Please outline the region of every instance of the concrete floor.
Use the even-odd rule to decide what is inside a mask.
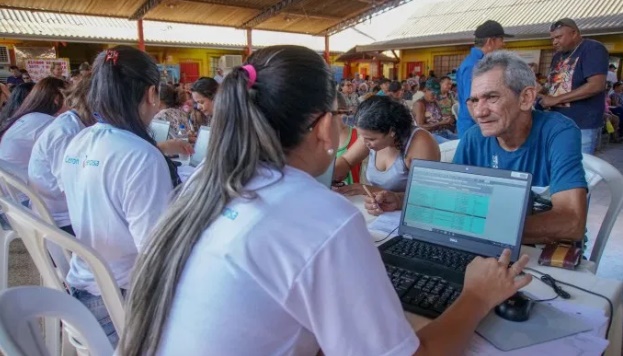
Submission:
[[[25,247],[20,239],[16,239],[11,244],[9,260],[9,278],[8,283],[10,287],[26,285],[40,285],[40,276],[33,261],[30,257]]]

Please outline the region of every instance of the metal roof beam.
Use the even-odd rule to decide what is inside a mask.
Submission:
[[[273,17],[280,13],[286,8],[292,5],[304,1],[302,0],[282,0],[277,3],[269,7],[264,9],[257,15],[251,19],[243,23],[240,27],[247,28],[252,28]]]
[[[246,9],[259,10],[256,6],[253,6],[245,3],[241,3],[233,2],[229,0],[180,0],[183,2],[191,3],[195,3],[209,5],[217,5],[233,7]]]
[[[375,5],[359,14],[344,20],[316,34],[317,35],[332,35],[350,27],[352,27],[364,22],[369,19],[412,1],[413,0],[388,0]]]
[[[322,14],[316,13],[307,13],[295,11],[285,11],[281,13],[285,16],[300,17],[307,19],[314,19],[323,20],[338,21],[342,19],[341,17]]]
[[[162,3],[163,0],[146,0],[135,12],[129,19],[132,20],[137,20],[141,19],[150,11]]]
[[[309,19],[314,19],[327,20],[338,21],[342,19],[341,17],[337,16],[333,16],[320,13],[312,13],[305,11],[292,9],[287,11],[282,11],[281,13],[286,16],[291,15],[289,16],[303,17]],[[243,3],[233,3],[227,0],[179,0],[183,2],[198,4],[215,5],[235,7],[246,9],[256,10],[261,11],[256,7]]]

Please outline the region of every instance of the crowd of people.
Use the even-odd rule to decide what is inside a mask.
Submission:
[[[415,334],[407,321],[359,210],[339,195],[367,195],[365,207],[373,215],[402,209],[412,159],[440,161],[440,142],[461,138],[453,163],[529,172],[533,175],[533,189],[550,202],[549,210],[526,217],[523,242],[529,244],[584,240],[587,210],[587,189],[581,153],[594,147],[595,129],[603,127],[607,62],[593,58],[603,53],[599,43],[582,39],[575,23],[564,18],[551,26],[551,35],[558,52],[552,61],[556,70],[541,89],[533,69],[517,55],[502,49],[506,33],[496,21],[487,21],[475,31],[475,47],[453,76],[410,78],[402,82],[383,79],[374,82],[356,77],[337,84],[324,60],[312,50],[297,46],[272,46],[257,51],[228,75],[176,86],[163,82],[153,57],[129,46],[116,46],[99,54],[92,67],[81,67],[71,83],[53,74],[35,84],[11,80],[10,93],[0,115],[0,160],[17,167],[46,204],[58,227],[97,251],[109,267],[127,303],[125,334],[117,335],[102,300],[93,272],[78,256],[72,256],[66,280],[72,294],[93,312],[120,355],[213,353],[220,354],[354,354],[455,354],[465,349],[478,322],[494,307],[531,281],[529,276],[517,277],[527,262],[524,256],[510,268],[508,252],[497,259],[476,258],[467,269],[462,295],[444,314]],[[187,181],[181,182],[172,155],[193,153],[192,141],[177,140],[174,135],[182,125],[195,132],[202,126],[212,127],[206,157]],[[152,119],[171,122],[170,139],[157,144],[149,131]],[[615,116],[623,103],[623,84],[614,81],[607,109]],[[314,180],[334,164],[333,192]],[[573,82],[558,83],[556,77],[573,60]],[[592,104],[599,102],[601,112],[593,113]]]
[[[458,138],[456,131],[456,118],[452,107],[458,103],[457,94],[457,86],[450,73],[438,79],[434,71],[430,71],[428,76],[411,74],[408,79],[400,81],[383,78],[371,81],[368,76],[365,80],[360,79],[360,75],[356,73],[354,78],[343,79],[338,86],[338,91],[346,100],[345,110],[353,114],[361,102],[373,96],[385,96],[406,106],[412,117],[413,124],[432,133],[437,142],[441,143]],[[354,126],[352,119],[349,124]]]

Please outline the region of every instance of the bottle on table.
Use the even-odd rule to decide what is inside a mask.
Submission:
[[[188,142],[189,140],[188,132],[184,124],[180,124],[178,128],[178,130],[176,134],[176,139],[181,140]],[[190,155],[186,154],[179,154],[179,160],[182,164],[183,165],[188,165],[190,162]]]

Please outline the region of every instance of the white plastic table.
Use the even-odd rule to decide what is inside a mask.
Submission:
[[[613,318],[608,338],[610,342],[605,354],[609,356],[617,356],[621,355],[623,339],[623,306],[622,302],[623,282],[599,278],[590,272],[589,266],[580,266],[578,270],[572,271],[559,268],[539,266],[537,262],[541,251],[533,247],[522,246],[522,253],[530,256],[528,267],[550,275],[557,280],[569,283],[608,297],[614,305]],[[604,310],[605,316],[609,315],[609,304],[601,298],[567,286],[561,286],[564,290],[570,293],[572,297],[565,301]],[[523,290],[539,298],[550,298],[556,295],[553,290],[539,280],[534,280]],[[375,216],[368,214],[363,205],[364,196],[354,196],[348,198],[362,213],[368,224],[375,220]],[[413,328],[417,331],[431,320],[412,313],[404,312]],[[369,231],[375,240],[383,239],[387,234],[383,232]]]

